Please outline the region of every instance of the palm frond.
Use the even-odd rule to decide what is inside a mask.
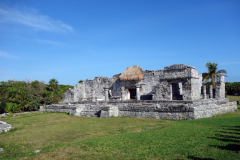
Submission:
[[[223,73],[227,74],[227,71],[223,69],[224,70],[220,70],[216,72],[218,73]]]
[[[202,73],[202,79],[204,79],[208,74],[209,73]]]
[[[211,75],[207,75],[203,80],[205,82],[211,78]]]

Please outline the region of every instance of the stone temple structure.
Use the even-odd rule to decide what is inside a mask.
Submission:
[[[123,116],[127,116],[143,118],[170,119],[194,119],[214,116],[215,115],[237,110],[237,102],[229,102],[229,100],[225,98],[225,88],[224,75],[219,74],[217,77],[217,84],[215,88],[211,86],[208,88],[202,84],[202,74],[197,73],[196,68],[182,64],[175,64],[164,68],[163,70],[148,70],[144,71],[138,66],[129,67],[121,74],[115,74],[112,78],[102,77],[97,77],[93,80],[88,79],[81,83],[79,83],[72,89],[68,89],[66,93],[63,94],[63,102],[59,102],[59,104],[48,105],[40,107],[40,111],[46,111],[67,112],[77,116],[100,117]]]

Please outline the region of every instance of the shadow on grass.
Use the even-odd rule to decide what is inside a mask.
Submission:
[[[208,137],[208,138],[217,140],[223,142],[224,142],[225,146],[223,145],[209,145],[212,147],[217,148],[221,150],[233,151],[234,152],[239,153],[240,149],[240,126],[224,126],[218,131],[217,132],[214,137]],[[186,157],[189,159],[198,160],[215,160],[212,158],[202,158],[191,156]]]
[[[221,130],[217,132],[215,137],[209,137],[209,138],[218,140],[223,142],[227,142],[228,143],[226,146],[210,145],[213,147],[218,148],[222,150],[227,150],[231,151],[238,152],[240,151],[240,126],[223,126]]]

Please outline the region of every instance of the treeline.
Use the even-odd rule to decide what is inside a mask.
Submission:
[[[225,91],[226,95],[236,95],[234,94],[239,93],[240,95],[240,82],[236,82],[230,83],[232,82],[226,82],[225,85]],[[205,85],[208,89],[211,84],[212,86],[212,83],[211,82],[207,82],[202,84]],[[217,85],[217,83],[214,84]]]
[[[236,95],[234,94],[239,93],[240,95],[240,82],[236,82],[230,83],[231,82],[226,82],[225,85],[225,90],[227,95]]]
[[[0,82],[0,113],[9,112],[31,111],[35,111],[39,109],[39,106],[57,103],[62,100],[62,94],[65,93],[68,88],[73,88],[73,86],[67,85],[59,85],[57,80],[55,79],[51,79],[48,84],[44,84],[44,82],[41,82],[36,80],[31,82],[25,81],[16,81],[12,80],[4,81]]]

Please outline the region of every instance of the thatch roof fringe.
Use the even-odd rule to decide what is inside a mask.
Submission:
[[[143,79],[143,70],[137,65],[129,67],[119,76],[119,80],[122,81],[139,81]]]

